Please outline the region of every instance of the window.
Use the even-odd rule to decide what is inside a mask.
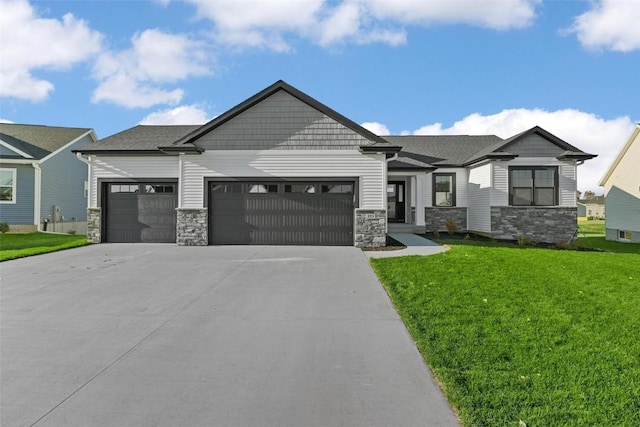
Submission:
[[[344,194],[353,194],[353,184],[321,184],[321,193]]]
[[[277,184],[249,184],[248,187],[248,192],[251,193],[277,193],[278,188]]]
[[[111,184],[110,187],[110,192],[113,193],[138,193],[139,191],[139,184]]]
[[[229,184],[216,184],[212,185],[212,193],[241,193],[242,191],[242,184],[238,183],[233,183]]]
[[[285,193],[315,193],[315,185],[311,184],[285,184],[284,189]]]
[[[16,197],[17,169],[0,169],[0,203],[16,203]]]
[[[509,197],[510,205],[517,206],[554,206],[558,204],[558,178],[557,167],[511,167],[509,170]]]
[[[619,230],[619,239],[622,240],[631,240],[631,232],[629,231],[623,230]]]
[[[174,185],[168,184],[146,184],[145,187],[145,193],[174,193]]]
[[[433,173],[433,206],[439,206],[443,207],[452,206],[456,206],[455,188],[456,186],[455,177],[455,173]]]

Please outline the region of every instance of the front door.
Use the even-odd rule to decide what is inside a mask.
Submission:
[[[405,222],[405,182],[388,182],[387,189],[387,198],[388,204],[387,209],[389,222]]]

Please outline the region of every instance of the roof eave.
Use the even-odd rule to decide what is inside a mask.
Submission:
[[[77,150],[72,150],[73,153],[78,153],[92,155],[115,155],[119,156],[124,155],[138,156],[151,155],[168,155],[159,149],[149,150],[114,149],[108,150],[102,149],[89,149],[87,150],[81,149]]]
[[[363,146],[358,147],[361,153],[368,154],[374,153],[379,154],[385,154],[387,159],[392,157],[401,151],[402,147],[398,146],[387,146],[377,145],[373,144],[375,145]]]
[[[169,146],[157,147],[161,152],[168,155],[177,155],[184,154],[199,155],[206,151],[202,148],[192,145],[182,145],[180,146]]]
[[[597,155],[586,153],[564,153],[561,155],[556,157],[556,159],[561,160],[573,160],[584,161],[592,159],[596,157],[597,157]]]
[[[496,161],[507,161],[512,160],[520,156],[519,155],[506,153],[490,153],[479,158],[468,161],[462,164],[462,166],[469,166],[474,164],[485,160]]]

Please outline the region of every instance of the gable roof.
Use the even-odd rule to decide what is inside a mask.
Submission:
[[[640,140],[640,123],[636,124],[636,125],[629,138],[626,142],[621,148],[614,160],[605,173],[601,179],[599,183],[600,186],[604,186],[620,162],[624,157],[630,148],[634,141]]]
[[[571,145],[538,126],[532,128],[505,140],[495,135],[447,135],[425,136],[421,135],[401,136],[384,136],[388,141],[402,147],[397,160],[391,161],[388,166],[393,169],[405,169],[409,167],[408,163],[424,162],[422,169],[435,169],[439,167],[461,167],[468,166],[486,159],[497,159],[508,160],[519,156],[509,152],[508,148],[517,142],[533,134],[537,134],[565,151],[557,159],[565,159],[586,160],[596,156],[586,153]],[[411,162],[406,161],[411,158]]]
[[[0,123],[0,140],[8,146],[28,155],[29,157],[22,156],[16,153],[16,157],[12,156],[9,158],[40,160],[57,151],[70,143],[87,134],[93,133],[93,130],[89,128],[77,128],[48,126],[7,123]]]
[[[224,124],[269,97],[280,91],[283,91],[327,116],[370,141],[370,143],[360,147],[367,151],[384,151],[397,152],[400,147],[395,147],[386,140],[361,126],[332,109],[292,86],[282,80],[280,80],[222,114],[204,125],[181,138],[172,144],[174,147],[192,144],[199,138]],[[161,147],[162,149],[171,150],[177,150],[177,148],[169,147]]]

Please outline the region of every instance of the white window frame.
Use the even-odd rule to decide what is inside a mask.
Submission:
[[[16,204],[17,198],[17,169],[13,168],[0,168],[0,172],[3,172],[8,171],[12,172],[12,200],[0,200],[0,204]]]

